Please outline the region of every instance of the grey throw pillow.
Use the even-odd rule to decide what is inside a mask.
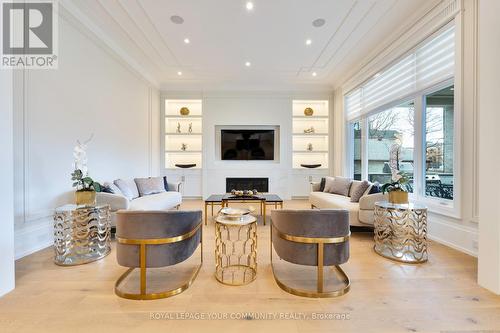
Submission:
[[[324,180],[323,190],[321,191],[328,193],[332,193],[331,191],[333,187],[334,177],[325,177]]]
[[[163,192],[165,192],[164,178],[162,177],[152,177],[148,178],[136,178],[134,179],[141,197],[143,196],[155,194]]]
[[[371,183],[366,180],[363,181],[352,185],[354,187],[351,191],[351,202],[359,202],[359,199],[364,195],[367,190],[371,185]]]
[[[118,179],[113,182],[117,186],[124,196],[131,200],[136,198],[139,197],[139,193],[137,187],[137,186],[134,180],[128,180]]]
[[[337,194],[345,196],[348,196],[350,188],[352,181],[350,178],[340,177],[334,177],[333,180],[328,179],[333,177],[327,177],[325,183],[325,188],[324,192],[328,192],[333,194]]]

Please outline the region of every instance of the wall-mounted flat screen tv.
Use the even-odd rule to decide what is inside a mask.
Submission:
[[[274,160],[275,130],[269,129],[240,129],[233,129],[229,130],[221,129],[221,160]]]

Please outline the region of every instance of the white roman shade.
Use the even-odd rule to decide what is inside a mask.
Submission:
[[[348,121],[358,118],[382,106],[406,97],[443,81],[453,78],[454,74],[455,44],[455,25],[447,27],[439,33],[424,41],[409,54],[400,59],[377,75],[345,95],[344,106],[346,117]]]

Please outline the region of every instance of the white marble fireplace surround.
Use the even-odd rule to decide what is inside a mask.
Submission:
[[[306,195],[309,175],[328,173],[327,170],[317,171],[292,169],[292,99],[330,99],[330,95],[326,93],[297,94],[278,92],[244,92],[240,93],[233,92],[229,93],[219,93],[203,94],[203,161],[201,190],[204,198],[213,193],[225,193],[226,177],[269,177],[269,192],[280,195],[283,199],[288,199],[294,196],[301,196]],[[274,161],[221,161],[220,156],[220,137],[217,141],[217,134],[221,128],[233,128],[239,126],[258,128],[269,128],[280,129],[276,132],[278,146],[275,146],[275,154],[279,154]]]

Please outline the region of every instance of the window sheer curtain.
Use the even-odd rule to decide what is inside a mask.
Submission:
[[[410,54],[406,55],[395,63],[344,96],[344,108],[347,121],[351,121],[369,113],[382,106],[398,100],[451,78],[454,76],[455,44],[455,25],[450,25],[439,33],[430,37],[414,49]]]

